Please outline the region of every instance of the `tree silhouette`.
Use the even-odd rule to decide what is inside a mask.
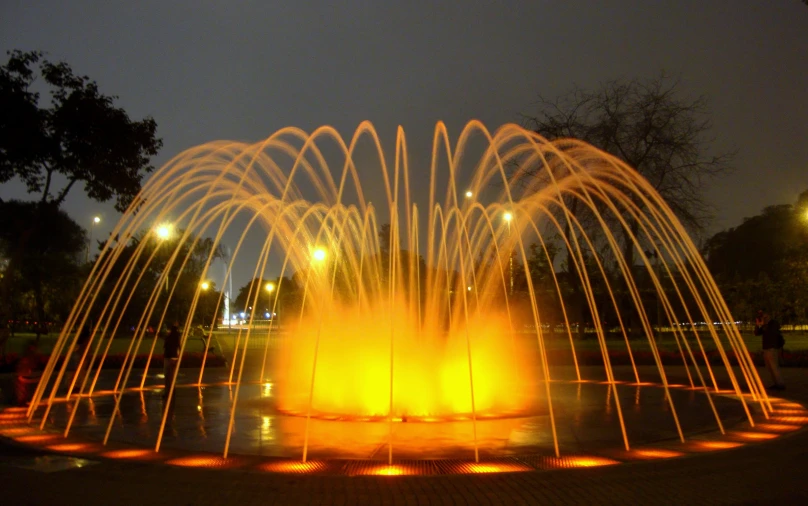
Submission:
[[[59,206],[77,183],[82,183],[89,198],[101,202],[115,199],[115,208],[122,213],[139,193],[143,176],[155,168],[148,162],[163,144],[156,136],[156,122],[151,118],[133,122],[124,110],[113,105],[116,97],[101,94],[96,83],[85,76],[77,76],[67,63],[46,61],[42,52],[23,52],[16,50],[9,52],[9,61],[0,70],[0,183],[18,177],[25,183],[30,193],[38,193],[41,201]],[[32,91],[35,82],[48,88],[50,96],[42,105],[39,92]],[[66,179],[61,188],[57,188],[57,174]]]
[[[707,115],[705,97],[700,97],[692,100],[682,97],[678,81],[663,74],[658,78],[647,80],[609,81],[592,91],[575,89],[555,100],[540,98],[538,115],[525,117],[526,125],[549,140],[573,138],[582,140],[621,159],[645,177],[687,227],[698,232],[703,229],[710,210],[701,193],[705,182],[728,171],[732,154],[707,154],[708,134],[711,125]],[[621,231],[622,255],[628,265],[634,265],[635,245],[631,237],[638,237],[639,223],[631,214],[624,213],[625,225],[614,223]],[[599,227],[592,218],[590,211],[575,198],[570,198],[567,208],[585,225]],[[636,311],[623,281],[620,310],[629,326]],[[524,172],[523,181],[529,184],[536,178],[547,178],[545,172]],[[572,262],[567,262],[569,279],[581,278]],[[579,289],[574,288],[573,300],[583,300]],[[636,198],[632,201],[639,209],[644,204]],[[563,234],[568,237],[572,232],[568,227]]]
[[[85,76],[76,75],[67,63],[48,61],[41,52],[26,52],[10,50],[8,62],[0,68],[0,184],[18,177],[26,186],[29,193],[38,193],[38,211],[29,216],[22,230],[17,230],[16,245],[6,258],[9,272],[19,272],[27,254],[37,254],[35,247],[29,252],[28,241],[51,231],[46,225],[51,214],[60,207],[73,187],[79,183],[91,199],[102,202],[114,199],[117,211],[124,211],[140,191],[143,177],[155,168],[148,162],[163,144],[156,136],[156,122],[151,118],[133,122],[124,110],[113,105],[116,97],[101,94],[96,83]],[[10,293],[16,290],[12,284],[19,278],[7,275],[0,282],[0,320],[11,306]],[[49,94],[48,100],[40,100],[39,89],[44,87]]]

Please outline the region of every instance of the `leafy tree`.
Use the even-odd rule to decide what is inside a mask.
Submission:
[[[41,52],[24,52],[17,50],[9,52],[8,62],[0,68],[0,183],[6,183],[16,177],[26,184],[29,193],[39,193],[40,212],[35,212],[18,232],[17,245],[6,257],[7,269],[13,273],[23,272],[21,265],[38,254],[37,246],[28,247],[28,241],[52,232],[46,223],[64,201],[71,189],[79,182],[91,199],[102,202],[114,199],[116,210],[124,211],[140,191],[143,176],[155,169],[148,161],[163,144],[156,136],[156,122],[151,118],[133,122],[124,110],[114,105],[115,97],[101,94],[96,83],[85,76],[76,75],[67,63],[48,61]],[[44,279],[40,276],[22,280],[15,276],[5,276],[0,282],[0,318],[13,303],[11,293],[21,291],[11,283]],[[33,88],[35,84],[48,90],[48,100],[40,100],[40,93]],[[45,287],[38,287],[34,293],[41,293]]]
[[[0,182],[6,182],[16,176],[24,182],[31,193],[39,193],[41,201],[59,206],[76,183],[81,183],[90,198],[103,203],[114,198],[117,211],[124,211],[140,191],[143,176],[155,168],[148,162],[163,144],[156,136],[156,123],[151,117],[133,122],[124,110],[113,105],[116,97],[101,94],[96,83],[85,76],[76,75],[67,63],[48,61],[41,52],[24,52],[16,50],[9,52],[9,61],[0,69]],[[32,91],[35,81],[49,88],[49,99],[41,103],[39,92]],[[58,189],[54,187],[57,173],[66,179],[64,186]]]
[[[81,259],[85,243],[84,230],[63,211],[52,204],[39,205],[37,202],[0,201],[0,221],[3,225],[0,229],[0,256],[8,258],[14,255],[19,246],[20,237],[27,236],[26,254],[20,256],[21,260],[5,269],[4,278],[13,285],[13,296],[10,301],[10,312],[18,316],[27,316],[41,322],[64,319],[69,312],[83,276]],[[32,231],[29,224],[35,220],[43,225]],[[42,328],[36,328],[38,337]]]
[[[290,314],[300,309],[301,295],[296,276],[271,279],[255,278],[240,288],[235,299],[234,312],[256,313],[255,319],[264,319],[263,313],[272,311],[274,306],[276,312]],[[268,285],[272,286],[271,290],[266,289]]]
[[[240,312],[252,312],[253,304],[256,308],[255,312],[259,315],[264,312],[271,309],[274,301],[275,293],[277,286],[277,280],[272,280],[260,278],[255,278],[240,288],[235,299],[235,311]],[[271,285],[271,289],[266,288]]]
[[[704,251],[708,267],[721,288],[735,316],[750,321],[756,310],[765,307],[787,323],[791,321],[808,321],[808,215],[808,191],[802,193],[794,205],[779,205],[766,207],[760,214],[744,220],[739,226],[719,232],[707,241]]]
[[[213,240],[209,238],[200,238],[191,250],[195,237],[190,236],[181,242],[183,231],[178,229],[170,239],[156,239],[152,234],[144,233],[132,238],[124,247],[101,288],[94,309],[96,316],[108,300],[117,298],[113,288],[118,280],[126,278],[125,266],[134,258],[133,275],[129,277],[123,289],[124,296],[121,303],[131,294],[131,301],[123,313],[123,325],[136,325],[145,310],[151,294],[157,289],[157,299],[155,310],[146,324],[156,326],[163,309],[168,306],[166,316],[168,324],[176,322],[182,325],[190,309],[194,297],[199,293],[199,299],[192,323],[209,323],[213,313],[218,314],[219,310],[215,305],[220,296],[213,286],[204,291],[200,284],[207,279],[204,267],[211,252],[214,258],[223,258],[220,250],[213,251]],[[168,269],[167,277],[161,281],[161,274]],[[176,251],[175,260],[169,265],[170,260]],[[135,284],[137,277],[142,274],[141,281]],[[123,309],[119,307],[113,311],[117,314]],[[139,245],[143,247],[138,254]]]

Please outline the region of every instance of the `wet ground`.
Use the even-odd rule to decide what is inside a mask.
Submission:
[[[495,419],[420,422],[404,421],[342,421],[313,418],[308,421],[308,454],[310,458],[387,459],[391,441],[394,456],[399,459],[473,458],[475,441],[481,456],[491,457],[525,454],[553,454],[553,427],[543,383],[530,415]],[[679,439],[676,423],[664,389],[653,385],[617,384],[617,396],[609,385],[596,382],[553,381],[550,385],[553,418],[560,448],[563,453],[595,451],[624,446],[619,415],[623,418],[627,438],[633,447]],[[231,401],[236,394],[236,387],[226,383],[228,370],[206,370],[205,386],[180,386],[176,388],[161,444],[162,448],[219,453],[223,451],[229,426]],[[230,453],[297,458],[302,454],[307,432],[307,417],[286,414],[277,410],[273,381],[241,385],[230,443]],[[148,376],[146,389],[126,392],[120,400],[120,413],[111,424],[110,441],[152,448],[156,445],[165,406],[161,378],[157,374]],[[113,387],[116,375],[104,373],[94,397],[55,403],[48,417],[47,427],[61,429],[65,427],[73,410],[78,409],[69,434],[88,440],[103,440],[117,398],[104,390]],[[669,390],[678,421],[685,436],[717,430],[716,416],[704,392],[678,386]],[[712,395],[715,410],[727,427],[746,419],[741,403],[730,396]],[[192,383],[198,378],[198,370],[182,369],[177,385]]]

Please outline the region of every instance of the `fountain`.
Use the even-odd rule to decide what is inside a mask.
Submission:
[[[691,402],[703,413],[701,424],[725,435],[725,415],[753,426],[773,409],[729,311],[689,235],[657,192],[634,170],[605,153],[574,139],[551,142],[518,126],[508,124],[491,133],[480,122],[469,122],[453,145],[442,122],[435,128],[430,166],[411,166],[404,131],[398,130],[393,151],[385,151],[374,127],[365,121],[348,140],[327,126],[308,133],[296,128],[284,128],[260,143],[213,142],[180,153],[150,178],[105,245],[62,332],[26,417],[68,432],[92,425],[105,445],[122,425],[148,419],[151,428],[136,441],[159,448],[166,437],[183,438],[173,421],[180,410],[199,415],[202,438],[190,444],[206,448],[213,439],[227,458],[234,435],[256,432],[245,452],[250,452],[257,438],[281,446],[276,455],[310,461],[312,446],[351,458],[353,449],[373,445],[372,458],[384,458],[392,470],[397,457],[473,456],[474,461],[518,452],[520,437],[527,438],[526,449],[560,458],[585,407],[596,405],[611,442],[629,452],[636,425],[665,424],[666,437],[685,443]],[[235,265],[254,266],[254,279],[277,275],[272,312],[280,315],[281,325],[257,325],[255,313],[220,338],[229,353],[225,369],[206,367],[208,348],[196,373],[182,372],[182,355],[165,406],[147,402],[148,393],[159,390],[157,337],[145,331],[152,321],[160,328],[178,318],[185,350],[200,296],[198,290],[188,307],[171,306],[181,272],[203,236],[213,239],[202,270],[210,272],[225,239],[231,248],[225,282],[231,282]],[[102,375],[108,352],[147,265],[164,255],[166,266],[154,284],[120,367]],[[92,339],[78,359],[80,374],[73,374],[58,356],[72,356],[77,348],[76,330],[92,322]],[[162,222],[172,222],[180,237],[152,248],[147,230]],[[108,388],[105,412],[95,414],[105,377]],[[140,240],[133,256],[121,254],[132,238]],[[214,414],[206,406],[212,392],[219,392]],[[669,378],[671,363],[681,371],[678,385]],[[252,287],[248,299],[255,307],[261,287]],[[660,350],[662,331],[675,353]],[[145,365],[135,359],[142,347],[149,350]],[[374,202],[363,185],[372,185]]]

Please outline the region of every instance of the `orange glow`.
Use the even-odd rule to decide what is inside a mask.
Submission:
[[[745,439],[752,440],[763,440],[772,439],[778,437],[777,434],[766,433],[760,432],[736,432],[731,435],[738,437]]]
[[[683,453],[677,451],[661,449],[639,449],[631,452],[631,455],[642,458],[650,459],[659,458],[671,458],[678,457],[683,455]]]
[[[784,408],[789,409],[796,409],[805,410],[806,408],[802,405],[798,403],[794,402],[778,402],[776,405],[776,409]],[[773,404],[777,400],[770,398],[769,399]]]
[[[476,473],[492,473],[515,472],[522,472],[530,470],[528,467],[516,464],[506,463],[471,463],[463,467],[465,472]]]
[[[165,462],[167,464],[184,467],[228,468],[237,466],[240,462],[238,460],[229,458],[225,459],[221,457],[211,456],[192,456],[173,459]]]
[[[48,446],[47,445],[47,449],[54,451],[63,452],[82,452],[89,451],[94,448],[92,445],[85,443],[65,443],[63,444],[59,444]]]
[[[761,430],[766,430],[776,432],[786,432],[798,430],[801,426],[776,423],[763,423],[765,424],[760,424],[756,427]]]
[[[321,415],[349,415],[355,418],[388,416],[390,408],[390,345],[391,327],[395,329],[393,371],[393,417],[419,418],[449,417],[453,420],[471,419],[472,408],[466,328],[454,328],[444,336],[437,326],[424,325],[419,331],[404,301],[394,304],[372,303],[364,305],[362,310],[350,307],[328,307],[321,323],[318,318],[306,318],[300,326],[293,330],[286,356],[278,358],[282,378],[278,383],[279,408],[285,412],[308,412],[315,343],[319,339],[312,410]],[[486,314],[486,318],[469,322],[468,331],[471,347],[475,411],[496,413],[524,410],[530,376],[528,365],[520,357],[529,356],[501,343],[510,341],[508,323],[494,314]]]
[[[103,453],[101,456],[106,458],[123,459],[135,459],[147,457],[156,455],[154,451],[145,449],[128,449],[126,450],[115,450]]]
[[[776,408],[772,410],[772,414],[777,416],[782,415],[808,415],[808,411],[801,409],[782,409]]]
[[[31,433],[36,432],[33,428],[25,426],[23,427],[15,427],[3,429],[0,429],[0,435],[8,436],[12,436]]]
[[[258,466],[259,470],[270,472],[289,473],[301,474],[318,472],[325,469],[325,463],[316,461],[300,462],[302,461],[276,461],[274,462],[268,462]]]
[[[30,435],[22,436],[15,438],[16,441],[24,443],[38,443],[40,442],[51,441],[58,438],[59,436],[52,434],[36,434]]]
[[[393,465],[386,465],[372,468],[362,474],[382,476],[396,476],[410,474],[407,469],[401,466]]]
[[[3,412],[22,413],[23,413],[27,412],[28,408],[26,407],[22,407],[16,406],[18,407],[10,407],[3,409]]]
[[[615,460],[602,457],[571,457],[563,459],[567,461],[568,466],[575,467],[591,467],[611,465],[618,464],[619,462]]]
[[[25,414],[23,413],[0,413],[0,420],[21,420],[26,418]]]
[[[697,447],[709,450],[717,450],[735,448],[743,445],[739,442],[723,441],[695,441],[694,443]]]
[[[808,417],[804,416],[776,416],[771,419],[772,421],[780,423],[795,424],[801,424],[803,425],[808,424]]]

